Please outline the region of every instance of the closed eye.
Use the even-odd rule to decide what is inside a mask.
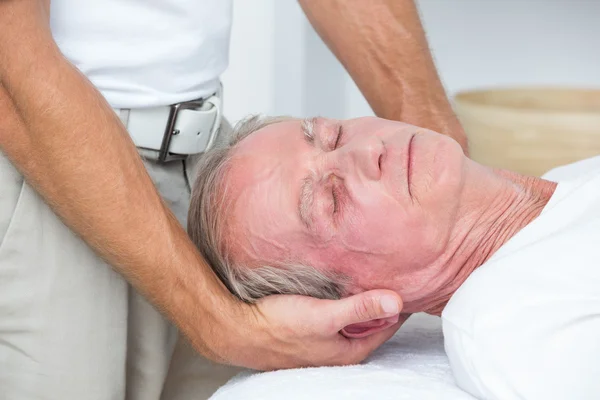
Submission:
[[[343,133],[343,128],[341,124],[338,126],[337,136],[333,147],[334,150],[337,149],[340,143],[344,132]]]
[[[338,211],[339,200],[338,197],[336,190],[334,186],[332,186],[332,190],[333,206],[333,214],[336,214]]]

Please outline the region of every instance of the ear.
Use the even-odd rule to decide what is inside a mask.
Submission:
[[[397,323],[399,319],[399,315],[394,316],[386,318],[372,320],[354,324],[347,326],[340,331],[345,336],[349,338],[363,338],[371,335],[381,331]]]

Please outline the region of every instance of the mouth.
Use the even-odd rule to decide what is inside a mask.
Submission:
[[[411,188],[411,167],[412,151],[412,147],[413,141],[415,137],[414,133],[409,140],[409,142],[407,148],[406,164],[407,178],[407,185],[409,196],[412,197]]]

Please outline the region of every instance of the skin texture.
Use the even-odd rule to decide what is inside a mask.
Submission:
[[[556,184],[538,179],[520,177],[509,172],[491,170],[468,159],[457,142],[444,135],[403,123],[368,117],[341,121],[319,118],[309,121],[308,126],[313,126],[313,141],[307,141],[299,120],[292,120],[267,126],[245,138],[234,151],[230,169],[226,177],[228,194],[233,200],[228,232],[229,248],[237,262],[250,267],[263,264],[275,265],[291,261],[313,266],[317,269],[341,273],[351,277],[348,295],[362,292],[376,287],[394,290],[403,297],[405,313],[425,311],[438,315],[451,295],[476,267],[480,265],[507,240],[539,214],[553,192]],[[298,210],[303,201],[303,186],[307,179],[315,183],[308,209],[308,224],[304,223]]]
[[[251,306],[236,301],[214,275],[156,192],[126,131],[99,92],[62,55],[53,40],[48,24],[49,2],[34,0],[3,0],[0,4],[0,148],[63,221],[175,323],[200,353],[215,361],[259,369],[272,369],[314,365],[349,364],[359,362],[393,334],[403,319],[397,317],[403,303],[395,291],[375,290],[339,301],[323,301],[297,296],[274,296]],[[369,78],[390,76],[390,83],[397,79],[399,67],[397,53],[392,53],[386,62],[364,68],[362,58],[351,56],[352,52],[376,52],[385,59],[385,48],[373,35],[369,41],[361,36],[373,33],[348,31],[356,45],[354,49],[341,44],[342,36],[324,35],[327,42],[345,62],[355,79],[367,87]],[[339,333],[346,326],[384,317],[394,322],[377,334],[361,340],[348,339]],[[409,30],[415,28],[413,12],[401,13],[392,19],[386,11],[394,1],[384,1],[382,7],[374,9],[389,29],[386,37],[393,38],[400,24]],[[385,87],[379,85],[368,93],[371,102],[380,97],[382,102],[398,103],[409,91],[410,81],[404,80]],[[370,1],[356,1],[343,18],[328,18],[330,22],[323,32],[346,28],[348,21],[357,19]],[[335,2],[303,2],[304,9],[323,26],[320,15],[328,16],[338,8]],[[414,70],[423,72],[423,76],[414,80],[415,88],[409,98],[415,104],[429,104],[430,100],[418,103],[420,83],[430,78],[430,68],[418,68],[423,59],[416,58],[408,73],[415,79]],[[422,118],[425,126],[430,115],[404,113],[395,117]],[[403,48],[403,39],[398,36],[395,47]],[[407,45],[407,56],[414,55],[414,48]],[[428,99],[431,93],[424,91],[422,97]],[[410,12],[410,2],[403,2]],[[463,135],[458,128],[454,134]]]

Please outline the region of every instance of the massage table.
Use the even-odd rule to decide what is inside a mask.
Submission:
[[[456,386],[445,354],[441,323],[441,319],[425,314],[414,314],[404,325],[395,336],[377,350],[361,365],[338,367],[308,368],[259,373],[255,372],[244,372],[233,378],[212,396],[210,400],[292,400],[373,399],[377,400],[394,399],[419,399],[470,400],[475,399]]]

